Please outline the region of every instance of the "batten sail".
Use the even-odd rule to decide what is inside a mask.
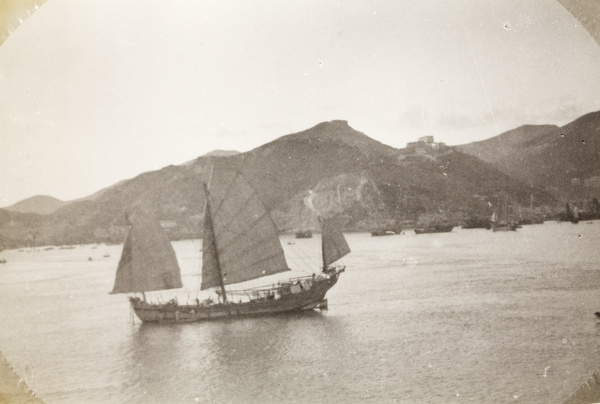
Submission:
[[[221,286],[220,277],[224,284],[233,284],[285,271],[289,271],[275,224],[255,191],[238,171],[215,167],[212,174],[210,190],[207,194],[207,206],[204,223],[202,276],[201,290]]]
[[[322,241],[322,251],[324,268],[350,253],[350,249],[343,234],[333,220],[334,219],[321,219]]]
[[[130,226],[124,245],[120,261],[117,270],[114,287],[111,294],[122,293],[132,293],[161,290],[181,288],[182,284],[180,270],[174,249],[157,220],[149,220],[142,214],[134,214],[128,218]]]

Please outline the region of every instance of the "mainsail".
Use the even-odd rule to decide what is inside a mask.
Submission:
[[[342,233],[336,225],[333,219],[321,219],[322,241],[322,246],[323,264],[324,268],[348,254],[350,251],[349,247]]]
[[[174,249],[157,220],[148,220],[143,213],[136,213],[128,217],[130,227],[123,248],[122,255],[117,270],[114,287],[111,294],[122,293],[131,293],[181,288],[182,284],[180,271]]]
[[[204,219],[202,278],[201,290],[242,282],[285,271],[289,271],[275,224],[255,191],[242,176],[240,172],[222,167],[214,167],[207,197]]]

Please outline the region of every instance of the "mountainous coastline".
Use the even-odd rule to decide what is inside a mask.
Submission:
[[[558,198],[567,201],[598,196],[598,183],[600,179],[600,111],[586,114],[572,122],[560,127],[549,125],[529,125],[520,127],[484,141],[472,143],[456,147],[461,151],[475,156],[491,164],[499,170],[525,183],[542,187],[553,193]]]
[[[524,126],[484,141],[451,148],[428,137],[400,149],[385,145],[350,127],[345,120],[324,122],[302,132],[287,135],[245,153],[217,151],[180,165],[141,174],[76,201],[56,203],[54,211],[0,209],[0,242],[4,248],[18,246],[33,235],[39,245],[101,242],[122,243],[125,230],[124,213],[141,207],[158,211],[164,226],[173,239],[200,237],[204,202],[203,183],[209,180],[211,166],[216,163],[236,167],[259,192],[282,231],[292,231],[299,226],[303,209],[311,208],[312,217],[338,215],[345,217],[347,231],[366,231],[383,222],[414,221],[440,215],[458,224],[469,216],[489,217],[492,207],[506,201],[526,213],[554,214],[564,206],[565,198],[579,198],[590,192],[589,181],[598,175],[600,112],[585,115],[564,127],[548,125]]]
[[[51,196],[42,195],[38,195],[20,201],[8,207],[4,208],[9,211],[24,213],[49,214],[54,212],[69,203],[60,200]]]

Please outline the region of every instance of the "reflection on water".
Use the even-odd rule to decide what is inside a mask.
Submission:
[[[320,312],[309,312],[298,315],[284,315],[227,321],[218,321],[199,324],[141,325],[131,335],[128,367],[132,370],[128,383],[133,389],[145,392],[146,399],[150,397],[158,402],[185,401],[207,402],[217,400],[228,402],[246,402],[250,399],[271,402],[293,401],[298,392],[297,385],[307,378],[315,388],[331,389],[332,378],[337,379],[336,372],[348,370],[337,361],[330,362],[332,357],[344,357],[346,336],[342,322],[333,318],[325,318]]]
[[[509,403],[544,403],[565,401],[600,364],[600,324],[592,314],[600,309],[600,254],[600,223],[578,225],[551,223],[527,227],[511,233],[456,229],[449,234],[405,235],[379,238],[364,234],[347,234],[353,253],[344,259],[348,269],[329,293],[329,312],[175,325],[132,325],[127,297],[110,295],[121,246],[31,252],[3,251],[8,262],[0,267],[0,350],[47,403],[99,403],[288,402]],[[174,243],[190,294],[197,288],[200,257],[198,240]],[[319,249],[317,237],[283,244],[293,269],[316,268],[319,255],[302,258],[302,253]]]

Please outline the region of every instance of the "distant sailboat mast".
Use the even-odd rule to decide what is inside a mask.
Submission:
[[[216,239],[214,236],[215,233],[213,224],[209,193],[206,183],[203,183],[205,193],[206,197],[206,201],[204,217],[204,226],[205,234],[203,234],[203,238],[206,237],[210,237],[210,242],[212,247],[212,251],[214,251],[215,262],[215,266],[218,274],[220,286],[221,289],[223,302],[227,302],[227,297],[226,290],[224,284],[222,270],[216,243]]]

